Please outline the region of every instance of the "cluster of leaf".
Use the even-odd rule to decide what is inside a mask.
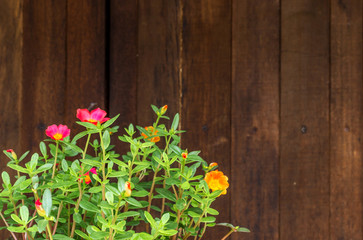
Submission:
[[[218,212],[211,207],[212,202],[220,195],[221,191],[211,191],[204,180],[204,174],[198,175],[197,169],[212,170],[199,155],[198,151],[187,153],[179,147],[180,135],[183,131],[178,130],[179,114],[175,115],[170,128],[163,124],[159,124],[161,119],[168,119],[162,110],[152,105],[157,117],[151,132],[142,127],[130,125],[123,136],[118,139],[130,145],[130,151],[125,155],[121,156],[115,152],[110,140],[118,130],[117,126],[111,127],[118,115],[102,124],[95,125],[87,122],[76,122],[85,127],[85,131],[78,133],[72,140],[68,137],[62,141],[46,140],[40,143],[40,154],[34,153],[26,164],[20,164],[27,157],[28,151],[18,159],[8,152],[4,151],[10,160],[7,166],[16,171],[16,180],[13,184],[7,171],[2,173],[3,189],[0,193],[1,210],[0,215],[7,229],[13,233],[13,239],[129,239],[133,240],[170,239],[186,239],[190,236],[202,237],[208,227],[214,226]],[[41,202],[46,216],[40,216],[37,212],[34,203],[38,198]],[[125,182],[130,182],[132,187],[131,197],[126,195]],[[92,182],[86,185],[85,176],[86,172],[90,174]],[[89,172],[91,168],[97,169],[97,175]],[[56,172],[52,179],[52,169],[55,163]],[[150,141],[159,136],[160,142]],[[85,146],[80,148],[81,143]]]

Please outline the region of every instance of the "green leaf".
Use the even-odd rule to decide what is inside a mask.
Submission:
[[[161,219],[161,221],[164,225],[169,221],[170,217],[170,214],[169,213],[165,213],[165,215],[164,213]]]
[[[67,172],[69,167],[67,162],[64,158],[61,162],[62,168],[63,171],[66,172]]]
[[[218,223],[215,225],[223,226],[231,228],[235,228],[235,226],[229,223]]]
[[[92,129],[97,129],[97,126],[91,123],[87,122],[81,122],[77,121],[76,123],[87,128]]]
[[[38,227],[38,232],[40,233],[44,231],[45,231],[46,227],[48,223],[48,221],[44,219],[40,220],[39,220],[37,225]]]
[[[126,183],[124,179],[123,178],[119,178],[118,181],[118,186],[117,184],[119,192],[121,193],[125,191],[125,183]]]
[[[107,129],[103,134],[102,140],[103,138],[104,149],[107,149],[110,143],[110,135],[108,131]]]
[[[39,157],[38,153],[34,153],[31,158],[31,161],[29,162],[30,170],[32,171],[36,168],[38,161]]]
[[[112,177],[120,177],[128,175],[127,174],[127,172],[119,171],[114,171],[112,172],[107,176],[111,178]]]
[[[190,185],[188,181],[185,181],[181,186],[182,189],[186,190],[190,188]]]
[[[79,153],[83,153],[83,150],[81,148],[74,144],[63,141],[62,142],[62,143],[74,151]]]
[[[208,213],[212,215],[219,215],[219,212],[216,210],[212,208],[208,208],[207,210],[207,214]]]
[[[250,230],[246,228],[242,227],[237,227],[237,232],[241,232],[250,233]]]
[[[152,110],[158,115],[159,113],[159,107],[158,109],[155,105],[151,105]]]
[[[12,164],[8,164],[8,168],[9,167],[15,170],[23,173],[27,173],[28,175],[29,171],[27,169],[22,167],[18,165]]]
[[[97,193],[102,191],[102,186],[96,186],[98,187],[93,187],[88,190],[90,193]]]
[[[106,237],[108,237],[109,233],[107,232],[103,232],[99,231],[101,232],[92,232],[90,235],[92,239],[102,239]]]
[[[172,236],[178,233],[178,231],[174,229],[171,229],[167,230],[159,230],[158,232],[164,236]]]
[[[188,211],[188,215],[194,218],[198,218],[202,215],[197,213],[196,213],[192,211]]]
[[[207,217],[203,217],[201,220],[201,222],[205,222],[210,223],[211,222],[215,222],[216,218],[211,216]]]
[[[61,234],[55,234],[54,236],[53,234],[53,239],[58,240],[56,239],[63,240],[74,240],[74,238],[71,238],[65,235]]]
[[[95,205],[92,203],[85,200],[83,200],[80,202],[80,206],[85,210],[92,212],[96,212],[96,213],[100,212],[99,208]]]
[[[16,222],[21,225],[25,224],[24,223],[24,221],[22,221],[16,214],[11,214],[11,218]]]
[[[89,165],[93,167],[102,167],[102,163],[98,161],[94,160],[86,159],[82,159],[81,162],[85,164]]]
[[[26,223],[28,222],[29,216],[29,211],[27,207],[28,206],[22,206],[20,209],[20,215],[22,220]]]
[[[46,164],[45,164],[41,166],[35,171],[34,170],[34,174],[37,174],[48,170],[52,168],[53,164],[49,163],[48,163]]]
[[[10,177],[8,173],[4,171],[2,172],[2,176],[3,184],[4,182],[5,186],[10,187],[11,185],[10,181]]]
[[[43,156],[45,157],[47,154],[47,149],[45,143],[41,141],[39,145],[40,150]]]
[[[106,189],[110,191],[115,195],[117,196],[121,195],[121,192],[116,188],[110,185],[106,185]]]
[[[125,199],[126,201],[127,202],[131,205],[141,208],[142,206],[142,204],[138,201],[135,199],[131,197],[129,197]]]
[[[132,217],[139,216],[140,214],[139,212],[133,211],[128,211],[123,213],[122,213],[118,215],[118,219],[124,219],[128,217]]]
[[[155,188],[156,192],[163,196],[165,198],[174,202],[176,201],[176,199],[175,195],[170,192],[169,190],[162,188],[156,188],[156,190]]]
[[[181,211],[182,210],[183,210],[186,205],[186,201],[183,199],[181,198],[177,200],[176,203],[176,208]]]
[[[113,124],[117,119],[120,115],[119,113],[118,115],[108,120],[104,123],[103,123],[102,127],[105,128],[106,128]]]
[[[80,223],[82,220],[82,215],[79,213],[74,213],[73,215],[73,219],[76,223]]]
[[[105,195],[107,202],[112,205],[114,202],[114,194],[112,192],[108,191],[107,191]]]
[[[87,239],[92,239],[86,235],[86,234],[79,230],[75,230],[75,233],[81,237],[81,238],[89,240]]]
[[[11,232],[21,233],[25,232],[24,226],[16,227],[11,226],[6,228]]]
[[[43,194],[43,204],[42,204],[44,209],[46,213],[46,216],[49,217],[51,212],[52,206],[52,196],[51,192],[48,188],[46,189],[45,190]]]
[[[156,228],[156,223],[155,221],[149,212],[145,211],[144,210],[144,215],[147,221],[149,222],[152,227],[152,228]]]
[[[171,127],[171,129],[175,130],[173,131],[177,130],[179,123],[179,114],[177,114],[179,113],[175,114]]]
[[[25,152],[21,157],[20,157],[18,162],[20,162],[24,159],[26,159],[24,158],[28,155],[30,151]]]

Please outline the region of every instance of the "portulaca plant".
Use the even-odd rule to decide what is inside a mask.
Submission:
[[[198,155],[199,151],[189,152],[180,148],[180,134],[185,131],[178,130],[179,117],[177,113],[169,127],[160,121],[169,119],[165,114],[168,106],[159,107],[151,106],[158,118],[151,126],[141,127],[130,124],[125,130],[125,134],[115,140],[122,144],[128,144],[131,150],[122,156],[115,151],[110,138],[118,132],[118,127],[113,125],[118,116],[107,118],[106,112],[98,108],[90,112],[86,109],[77,109],[78,124],[84,127],[83,131],[70,138],[70,129],[64,125],[51,125],[44,132],[49,138],[39,143],[39,153],[33,153],[29,158],[29,151],[18,157],[14,150],[10,149],[3,152],[9,159],[8,167],[16,171],[15,176],[11,176],[5,171],[1,174],[3,188],[0,193],[0,216],[6,229],[10,231],[13,239],[35,240],[40,239],[102,239],[106,240],[121,239],[139,240],[166,239],[201,239],[207,228],[215,226],[218,211],[212,208],[212,203],[220,196],[226,194],[229,186],[228,179],[221,171],[216,170],[217,163],[208,164]],[[221,222],[221,225],[231,228],[222,239],[226,239],[232,232],[249,232],[248,229]]]

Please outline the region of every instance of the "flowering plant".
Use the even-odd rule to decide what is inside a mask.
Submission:
[[[201,239],[207,228],[215,225],[217,211],[210,206],[220,195],[226,194],[228,186],[228,178],[220,171],[215,169],[219,166],[215,163],[208,165],[199,155],[198,151],[188,152],[179,147],[180,135],[183,131],[178,130],[179,114],[175,115],[170,128],[160,123],[160,119],[169,119],[165,114],[168,106],[160,108],[151,106],[158,117],[151,127],[136,127],[138,134],[133,124],[125,128],[126,134],[118,137],[121,141],[130,145],[130,151],[122,156],[116,153],[111,142],[111,135],[118,131],[118,126],[112,126],[118,116],[106,119],[106,112],[98,108],[90,112],[86,109],[77,109],[78,124],[86,128],[70,139],[70,129],[64,125],[50,125],[45,132],[49,138],[39,143],[40,154],[34,153],[26,164],[22,164],[29,152],[24,153],[19,159],[12,149],[3,151],[10,160],[7,166],[17,172],[13,182],[7,172],[2,172],[3,188],[0,193],[0,216],[4,223],[6,229],[10,231],[14,239],[88,239],[126,239],[137,240],[168,239]],[[224,223],[220,224],[231,229],[223,239],[227,238],[232,232],[248,232],[248,229]],[[205,171],[198,171],[198,167]]]

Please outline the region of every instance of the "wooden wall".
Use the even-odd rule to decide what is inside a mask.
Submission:
[[[141,125],[150,124],[153,116],[149,105],[169,105],[169,114],[181,113],[181,128],[188,131],[182,138],[182,145],[190,150],[202,150],[202,157],[209,162],[217,162],[230,179],[230,188],[227,195],[220,198],[216,207],[222,212],[218,220],[250,228],[253,233],[232,235],[231,239],[304,240],[326,240],[363,239],[362,224],[362,112],[362,0],[116,0],[0,0],[0,90],[1,94],[0,115],[0,145],[2,149],[12,148],[19,152],[29,149],[36,151],[39,140],[43,139],[46,126],[55,123],[67,123],[74,128],[75,110],[95,104],[107,110],[111,116],[122,113],[118,123],[123,127],[132,122]],[[204,239],[221,239],[226,229],[214,227]],[[2,158],[0,168],[5,169],[6,159]],[[118,150],[125,150],[125,146],[118,146]]]

